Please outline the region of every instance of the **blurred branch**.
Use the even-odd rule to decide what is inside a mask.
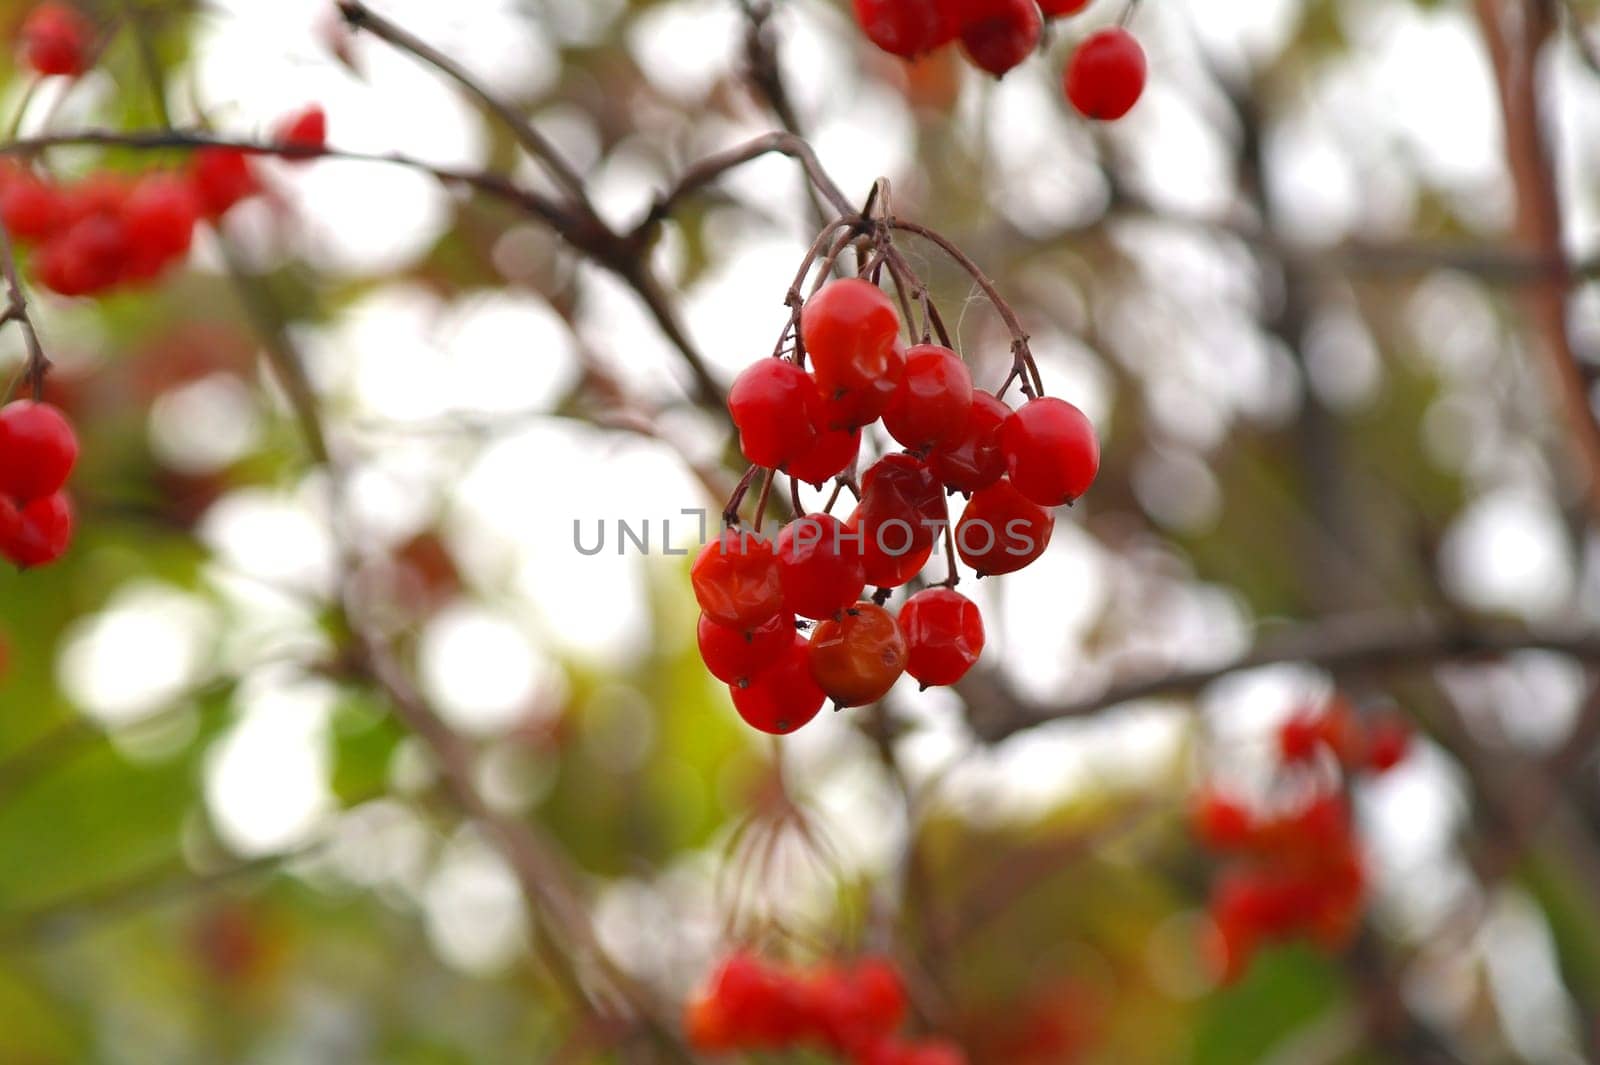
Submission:
[[[1564,249],[1563,214],[1538,77],[1540,55],[1555,29],[1555,9],[1541,0],[1476,0],[1476,9],[1495,76],[1501,107],[1506,160],[1516,199],[1515,234],[1519,243],[1539,260],[1560,263],[1560,268],[1528,288],[1525,297],[1527,314],[1537,338],[1557,405],[1564,413],[1572,449],[1581,469],[1592,516],[1600,519],[1600,425],[1590,401],[1589,385],[1568,324],[1568,296],[1575,279]]]
[[[25,292],[20,281],[12,238],[4,222],[0,219],[0,271],[3,275],[7,292],[6,304],[0,312],[0,325],[15,321],[22,333],[28,356],[21,379],[28,381],[35,401],[42,398],[44,379],[51,365],[43,350],[36,328],[31,318]],[[10,401],[10,389],[0,401]]]
[[[1043,705],[1027,702],[993,672],[971,676],[960,687],[969,704],[971,724],[981,738],[990,744],[1045,723],[1090,715],[1130,702],[1157,697],[1191,695],[1233,673],[1279,664],[1306,663],[1338,676],[1390,670],[1426,668],[1443,663],[1495,658],[1524,650],[1542,650],[1568,655],[1584,662],[1600,664],[1600,634],[1592,630],[1535,630],[1497,626],[1476,626],[1419,615],[1361,615],[1338,617],[1295,627],[1262,641],[1249,653],[1217,666],[1163,671],[1121,679],[1097,694],[1066,703]]]
[[[501,121],[531,155],[541,163],[585,215],[594,216],[582,178],[572,166],[540,132],[515,108],[486,89],[459,64],[415,35],[373,11],[359,0],[336,0],[342,18],[354,29],[366,31],[404,52],[409,53],[447,76]]]

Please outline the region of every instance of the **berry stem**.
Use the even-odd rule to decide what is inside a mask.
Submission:
[[[764,474],[762,488],[757,501],[754,522],[754,529],[759,534],[763,525],[770,493],[777,475],[777,470],[765,469]]]
[[[739,512],[746,495],[757,474],[761,471],[761,467],[752,465],[746,471],[730,496],[722,512],[722,519],[725,527],[734,528],[739,524]]]
[[[7,303],[0,315],[0,325],[15,321],[22,333],[28,357],[21,375],[9,386],[5,399],[9,401],[22,381],[27,380],[34,401],[42,401],[45,376],[50,368],[50,362],[44,352],[35,326],[30,316],[26,297],[19,276],[11,235],[4,222],[0,220],[0,271],[3,275],[7,291]]]
[[[958,558],[956,553],[953,527],[950,517],[948,505],[948,497],[946,497],[944,506],[945,510],[943,528],[944,544],[948,559],[947,579],[942,584],[948,588],[955,588],[959,582]]]
[[[802,501],[800,493],[800,480],[792,475],[788,478],[793,516],[797,518],[805,517],[807,513]]]
[[[1125,29],[1130,25],[1140,5],[1140,0],[1128,0],[1127,6],[1124,9],[1118,21],[1118,25]]]

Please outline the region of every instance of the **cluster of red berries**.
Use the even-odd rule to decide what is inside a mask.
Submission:
[[[152,281],[188,253],[196,226],[201,220],[215,221],[240,202],[262,190],[248,153],[234,148],[208,147],[196,150],[183,170],[156,170],[134,176],[102,171],[77,182],[61,182],[28,168],[8,163],[0,168],[0,217],[9,233],[21,243],[35,245],[34,275],[44,287],[66,296],[96,295],[118,287]],[[322,109],[314,105],[287,117],[276,130],[273,143],[305,153],[324,148],[327,123]]]
[[[246,155],[226,148],[197,150],[185,171],[156,170],[135,177],[101,171],[75,183],[60,182],[17,164],[0,169],[0,217],[15,240],[34,247],[33,274],[41,285],[65,296],[100,294],[121,285],[152,281],[188,253],[196,224],[203,218],[215,219],[260,188]]]
[[[1076,14],[1088,6],[1089,0],[852,0],[856,19],[869,39],[885,51],[909,60],[959,40],[965,54],[977,66],[998,78],[1020,64],[1038,47],[1044,33],[1044,19]],[[1062,79],[1067,98],[1082,115],[1099,121],[1121,118],[1137,103],[1145,86],[1147,71],[1144,51],[1132,34],[1118,25],[1089,35],[1075,50]]]
[[[0,554],[22,569],[55,562],[68,548],[74,525],[73,510],[63,489],[80,453],[77,440],[69,421],[55,406],[21,399],[0,409]]]
[[[974,388],[968,369],[954,350],[934,344],[902,345],[900,316],[883,290],[860,278],[828,283],[806,302],[800,315],[797,357],[809,356],[813,370],[784,357],[765,358],[742,372],[730,391],[729,406],[745,456],[754,464],[817,485],[855,469],[864,428],[878,421],[906,451],[883,456],[860,477],[858,506],[846,521],[825,513],[799,514],[771,544],[758,534],[731,527],[701,551],[690,574],[702,615],[698,632],[701,656],[712,674],[729,684],[736,709],[750,726],[775,734],[789,733],[811,720],[828,697],[841,707],[864,705],[880,699],[905,672],[925,686],[954,684],[976,663],[986,641],[979,608],[947,585],[912,594],[896,617],[882,607],[891,590],[909,583],[926,566],[941,533],[979,577],[1014,572],[1036,560],[1048,545],[1055,525],[1051,507],[1071,502],[1087,490],[1099,468],[1099,445],[1092,426],[1079,409],[1060,399],[1035,397],[1013,412],[998,396]],[[959,522],[951,530],[947,491],[970,496]],[[797,631],[797,617],[817,622],[808,639]],[[872,601],[861,599],[868,585],[879,589]]]
[[[892,963],[880,958],[863,958],[849,966],[827,965],[808,970],[770,965],[743,951],[724,960],[705,993],[687,1007],[685,1023],[687,1037],[694,1050],[707,1053],[778,1051],[805,1048],[834,1054],[856,1065],[964,1065],[966,1058],[956,1046],[943,1041],[910,1041],[896,1035],[907,1014],[907,998],[901,977]]]
[[[38,74],[48,76],[78,76],[85,72],[91,64],[94,28],[80,13],[66,3],[46,2],[33,9],[25,19],[18,34],[19,49],[24,63]]]
[[[1214,886],[1210,907],[1216,968],[1226,982],[1240,978],[1262,945],[1302,936],[1330,950],[1342,949],[1362,916],[1367,878],[1351,816],[1345,773],[1362,771],[1385,772],[1403,760],[1409,745],[1409,730],[1396,719],[1379,719],[1366,727],[1342,699],[1324,708],[1298,711],[1280,728],[1277,739],[1283,768],[1290,774],[1316,774],[1309,797],[1304,796],[1304,779],[1285,778],[1284,783],[1297,797],[1289,809],[1259,814],[1236,800],[1209,790],[1201,795],[1195,811],[1195,834],[1207,848],[1234,860]]]

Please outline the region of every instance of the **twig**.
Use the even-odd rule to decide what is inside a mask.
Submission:
[[[1600,664],[1600,632],[1589,630],[1563,631],[1471,626],[1418,615],[1353,615],[1307,624],[1262,641],[1249,653],[1216,666],[1166,671],[1119,680],[1097,694],[1054,705],[1029,705],[993,675],[972,675],[960,686],[968,698],[973,728],[989,744],[1051,721],[1087,716],[1133,701],[1164,696],[1192,695],[1214,682],[1235,673],[1272,665],[1303,662],[1337,675],[1430,667],[1444,662],[1492,658],[1524,650],[1543,650],[1569,655],[1583,662]]]
[[[0,270],[3,274],[7,291],[7,303],[3,312],[3,322],[16,322],[23,336],[28,356],[21,379],[28,381],[34,401],[42,400],[45,377],[51,364],[44,352],[35,326],[31,318],[25,293],[20,280],[11,236],[4,222],[0,219]]]

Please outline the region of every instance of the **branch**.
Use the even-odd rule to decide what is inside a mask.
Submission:
[[[403,28],[374,12],[359,0],[337,0],[340,14],[352,28],[369,32],[400,50],[409,53],[447,76],[502,122],[530,154],[538,160],[588,216],[594,217],[582,178],[546,138],[522,114],[478,83],[460,64]]]
[[[1121,679],[1099,693],[1070,702],[1051,705],[1028,704],[992,673],[972,677],[960,686],[969,703],[971,723],[981,739],[991,744],[1048,722],[1088,716],[1129,702],[1156,697],[1193,695],[1214,682],[1235,673],[1277,664],[1306,663],[1336,675],[1426,668],[1446,662],[1496,658],[1522,650],[1544,650],[1568,655],[1585,662],[1600,664],[1600,631],[1531,630],[1507,627],[1473,627],[1417,615],[1351,615],[1297,627],[1262,641],[1246,655],[1216,666],[1165,671]]]
[[[0,271],[3,275],[7,291],[7,302],[0,314],[0,325],[15,320],[22,333],[28,355],[22,378],[29,382],[34,400],[42,399],[44,379],[51,365],[43,350],[36,328],[31,318],[25,293],[20,280],[11,236],[4,222],[0,220]]]

